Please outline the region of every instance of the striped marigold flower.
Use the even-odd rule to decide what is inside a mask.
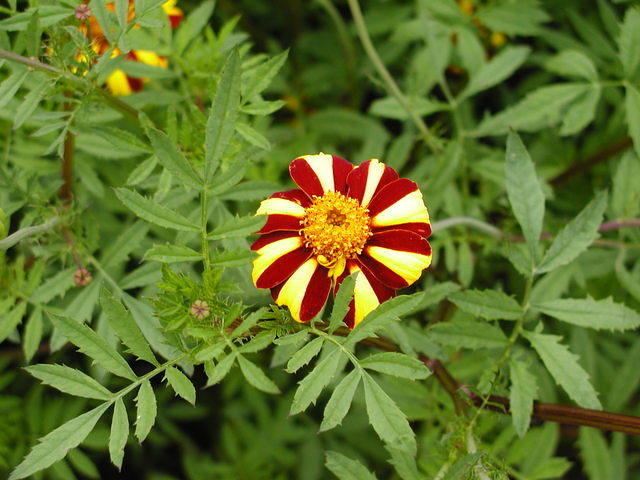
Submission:
[[[327,300],[330,292],[336,293],[342,280],[350,274],[357,272],[353,299],[345,321],[351,329],[381,303],[395,295],[396,290],[407,287],[418,280],[431,261],[431,248],[427,239],[431,232],[429,215],[416,182],[399,177],[394,169],[375,159],[369,160],[356,167],[341,157],[319,153],[296,158],[289,166],[290,175],[299,188],[276,193],[262,202],[256,214],[268,215],[267,221],[259,232],[260,236],[251,247],[258,255],[253,264],[253,281],[256,287],[270,289],[275,303],[287,306],[296,322],[308,322],[320,312]]]

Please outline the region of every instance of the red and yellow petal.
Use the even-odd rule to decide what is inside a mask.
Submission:
[[[126,96],[131,94],[135,91],[134,89],[135,85],[130,84],[130,78],[126,75],[124,71],[120,70],[115,70],[107,77],[106,83],[108,90],[115,96]]]
[[[283,283],[272,289],[273,298],[278,305],[286,305],[289,309],[292,316],[297,322],[307,322],[314,318],[322,309],[326,302],[331,288],[331,279],[328,275],[328,270],[320,265],[314,258],[309,258]]]
[[[373,198],[368,207],[373,231],[392,228],[415,231],[426,238],[431,232],[429,215],[423,200],[423,196],[415,182],[402,178],[389,183],[381,189]]]
[[[361,204],[366,207],[371,201],[375,194],[384,186],[393,181],[398,179],[398,175],[395,170],[376,159],[371,159],[361,164],[356,168],[350,172],[347,178],[348,196],[359,200]]]
[[[168,0],[162,4],[163,11],[169,18],[172,28],[177,28],[183,19],[184,15],[183,11],[180,8],[176,7],[177,0]]]
[[[405,288],[420,278],[422,271],[430,265],[432,256],[431,248],[427,240],[418,233],[405,230],[387,230],[373,234],[368,241],[359,259],[362,263],[376,278],[389,287],[395,289]]]
[[[264,235],[251,246],[258,254],[253,263],[252,279],[256,288],[271,288],[287,280],[312,254],[311,250],[304,248],[302,238],[295,232],[276,232]]]
[[[336,191],[342,193],[346,193],[346,187],[347,177],[354,167],[351,163],[335,155],[328,155],[320,153],[316,155],[308,155],[297,158],[291,163],[289,169],[291,177],[300,188],[309,196],[322,196],[325,192],[332,191]]]
[[[279,192],[274,194],[262,203],[256,214],[268,214],[267,222],[257,233],[263,234],[278,231],[298,231],[301,227],[300,222],[304,214],[304,209],[310,205],[311,201],[301,189],[295,189],[287,191]],[[283,201],[270,202],[271,199],[278,199]]]
[[[359,272],[356,277],[354,289],[354,297],[350,305],[349,310],[345,318],[345,322],[349,328],[353,328],[357,325],[372,311],[381,303],[391,298],[395,295],[395,291],[383,284],[365,268],[363,268],[354,261],[350,261],[347,266],[347,270],[336,283],[336,291],[343,278],[352,273]]]

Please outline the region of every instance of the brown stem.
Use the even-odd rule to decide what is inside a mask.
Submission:
[[[600,151],[583,161],[573,165],[563,172],[550,180],[550,184],[555,187],[559,186],[565,183],[574,176],[587,171],[596,165],[623,151],[632,146],[633,143],[631,137],[626,137],[614,144]]]
[[[599,228],[598,232],[604,232],[623,228],[627,228],[640,227],[640,219],[629,219],[631,220],[619,221],[611,221],[603,223]]]

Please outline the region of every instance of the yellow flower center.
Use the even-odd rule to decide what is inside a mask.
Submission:
[[[337,277],[344,271],[346,260],[354,258],[361,253],[368,238],[371,234],[370,219],[367,209],[361,206],[359,202],[340,193],[331,191],[322,196],[314,196],[312,205],[306,209],[302,223],[303,227],[302,233],[306,246],[312,249],[320,264],[330,269],[331,276]]]

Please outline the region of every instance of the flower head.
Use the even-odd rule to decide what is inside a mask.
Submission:
[[[88,4],[82,3],[78,5],[77,5],[74,12],[75,16],[78,20],[84,21],[89,19],[91,15],[91,10]]]
[[[208,303],[202,300],[197,300],[192,303],[190,310],[190,314],[194,317],[200,320],[208,317],[210,313],[210,309]]]
[[[74,272],[73,277],[74,284],[77,286],[85,286],[89,284],[92,280],[92,275],[87,269],[83,268],[79,268]]]
[[[253,282],[259,288],[270,288],[276,304],[287,305],[295,321],[306,322],[318,314],[326,302],[330,292],[336,292],[343,279],[350,274],[358,272],[352,302],[346,320],[352,328],[381,303],[395,295],[395,291],[413,284],[431,261],[431,249],[427,239],[431,232],[429,216],[417,184],[407,179],[401,179],[393,169],[375,159],[369,160],[356,167],[338,156],[321,154],[298,157],[289,165],[290,175],[300,188],[276,193],[261,203],[257,213],[267,215],[267,221],[259,232],[262,236],[250,247],[259,254],[253,264]]]

